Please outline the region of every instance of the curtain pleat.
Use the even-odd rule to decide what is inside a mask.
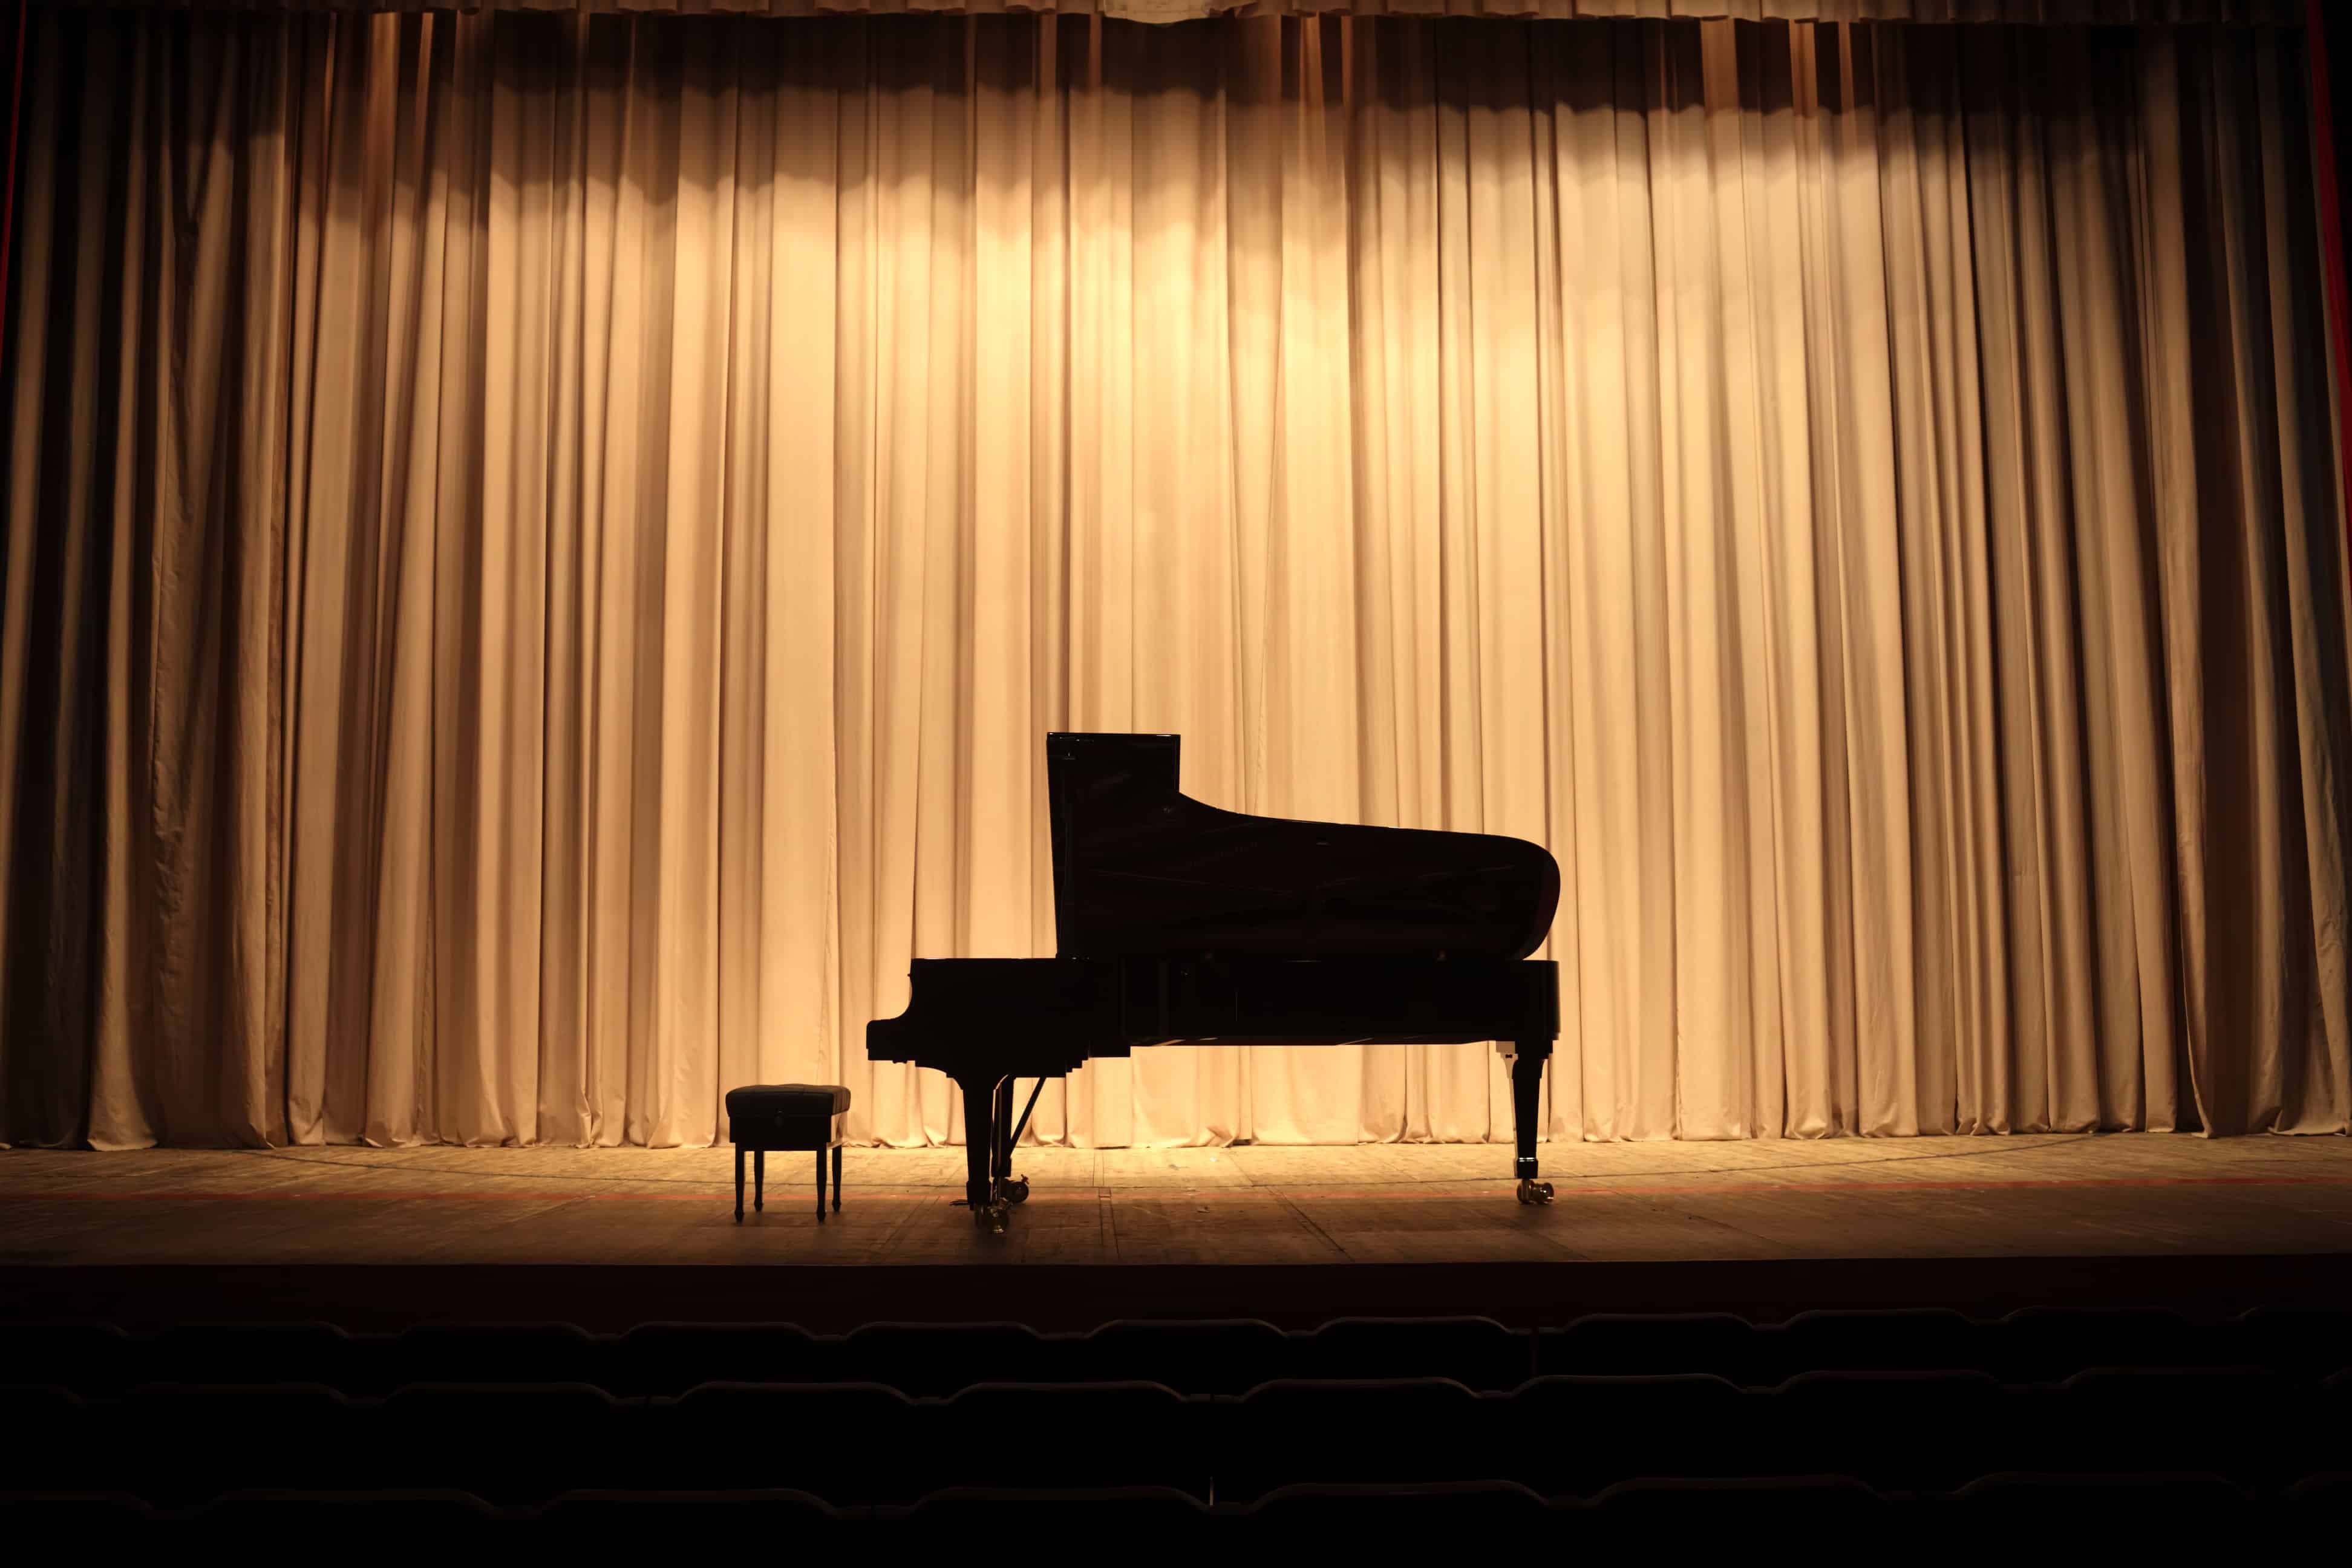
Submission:
[[[1483,17],[1504,20],[1603,19],[1972,23],[2132,26],[2183,24],[2301,25],[2305,13],[2301,0],[47,0],[47,4],[210,11],[478,12],[502,10],[577,13],[737,15],[803,17],[836,14],[945,16],[1052,13],[1167,24],[1218,16]]]
[[[0,1134],[21,1143],[706,1143],[735,1083],[845,1082],[854,1138],[903,1147],[961,1138],[952,1085],[863,1055],[864,1023],[904,1006],[909,958],[1053,951],[1041,738],[1050,729],[1181,731],[1188,793],[1248,813],[1517,834],[1559,857],[1563,1033],[1547,1091],[1551,1138],[1731,1138],[2128,1128],[2343,1131],[2352,1107],[2345,914],[2352,640],[2298,31],[1239,18],[1150,30],[1083,16],[744,20],[508,15],[37,12],[9,313],[0,686]],[[1034,1135],[1084,1146],[1507,1139],[1508,1082],[1486,1049],[1148,1050],[1046,1088]]]

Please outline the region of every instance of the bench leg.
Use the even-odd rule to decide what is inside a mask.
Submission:
[[[826,1187],[825,1152],[821,1146],[815,1152],[815,1187],[817,1217],[822,1224],[825,1217]]]
[[[743,1196],[745,1178],[744,1148],[738,1143],[734,1152],[735,1172],[735,1198],[734,1219],[739,1225],[743,1219]]]
[[[753,1159],[754,1168],[754,1201],[753,1205],[755,1212],[763,1211],[764,1182],[764,1149],[754,1150]]]
[[[835,1142],[831,1151],[833,1190],[832,1206],[835,1213],[841,1210],[842,1191],[842,1146]]]

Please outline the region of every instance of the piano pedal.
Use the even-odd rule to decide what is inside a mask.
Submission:
[[[1517,1193],[1517,1202],[1522,1205],[1539,1205],[1551,1204],[1554,1200],[1554,1188],[1552,1183],[1523,1178],[1518,1184]]]

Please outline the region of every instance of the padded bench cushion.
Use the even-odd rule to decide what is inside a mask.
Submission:
[[[845,1111],[851,1103],[851,1092],[845,1086],[788,1084],[743,1086],[729,1090],[724,1099],[730,1123],[739,1119],[836,1115]]]

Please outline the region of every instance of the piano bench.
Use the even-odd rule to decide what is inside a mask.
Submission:
[[[753,1208],[764,1208],[764,1154],[770,1151],[814,1151],[816,1164],[815,1192],[819,1222],[825,1217],[827,1151],[831,1153],[834,1211],[840,1211],[841,1163],[838,1121],[851,1104],[850,1089],[838,1085],[747,1085],[729,1090],[725,1097],[730,1135],[735,1148],[735,1221],[743,1219],[744,1153],[753,1155]]]

